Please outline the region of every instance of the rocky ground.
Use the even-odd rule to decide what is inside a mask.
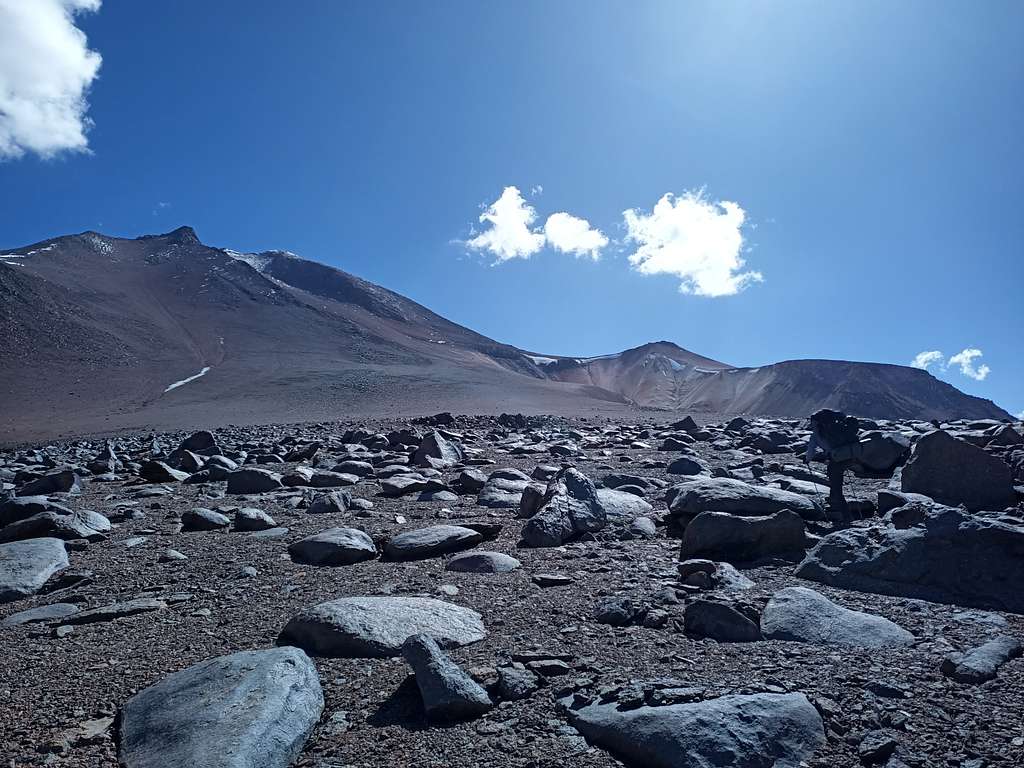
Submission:
[[[324,699],[316,723],[292,764],[299,766],[428,766],[689,765],[682,755],[643,756],[580,723],[604,702],[619,712],[665,713],[732,694],[805,694],[823,736],[802,752],[772,735],[780,765],[1013,766],[1024,763],[1024,664],[1011,640],[1024,637],[1019,589],[1024,580],[1021,430],[995,423],[942,425],[956,444],[928,449],[933,424],[864,424],[891,435],[901,465],[912,442],[918,467],[891,467],[872,478],[848,478],[847,493],[863,516],[850,531],[836,531],[822,514],[823,490],[797,457],[807,437],[800,421],[648,424],[552,418],[457,418],[414,423],[364,422],[220,429],[211,435],[127,435],[110,443],[82,441],[0,454],[0,481],[23,501],[0,505],[0,542],[63,539],[69,561],[44,582],[1,597],[0,765],[106,766],[142,764],[126,736],[138,725],[124,709],[133,695],[213,656],[275,648],[285,627],[300,612],[322,602],[350,596],[427,597],[478,612],[487,636],[443,652],[485,689],[493,708],[450,722],[427,718],[417,679],[403,657],[347,659],[310,651]],[[878,550],[907,530],[927,543],[950,514],[978,521],[993,558],[943,544],[944,567],[920,559],[916,586],[889,568],[884,595],[829,586],[863,576],[844,573],[798,579],[795,565],[825,545],[867,548],[855,536],[870,537]],[[311,565],[289,545],[334,527],[360,529],[384,555],[344,565]],[[718,511],[757,529],[738,550],[690,537],[688,553],[719,564],[698,563],[680,573],[680,535],[692,521]],[[795,620],[768,603],[782,589],[803,586],[858,614],[833,614],[828,602]],[[505,553],[521,564],[513,570],[488,574],[445,570],[456,556],[448,548]],[[989,671],[972,674],[957,655],[997,637],[1009,639]],[[431,550],[421,537],[405,543],[396,534],[438,525],[463,526],[471,533],[440,533]],[[701,622],[698,602],[727,606],[726,615]],[[797,551],[780,527],[796,509]],[[262,750],[251,765],[286,765]],[[738,575],[722,562],[731,561],[753,585],[737,589]],[[755,633],[747,642],[727,642],[736,631]],[[923,587],[947,602],[917,600]],[[61,604],[37,620],[26,611]],[[740,760],[694,765],[772,765]],[[218,745],[218,725],[208,724],[206,738]],[[336,493],[333,511],[312,512]],[[238,467],[266,469],[267,475],[238,474]],[[887,491],[924,492],[931,500]],[[348,558],[352,546],[327,550]]]

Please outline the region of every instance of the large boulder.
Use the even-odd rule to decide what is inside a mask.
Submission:
[[[539,509],[524,525],[522,531],[522,545],[528,547],[543,547],[558,546],[577,535],[602,529],[607,523],[607,514],[594,484],[585,474],[574,468],[564,469],[549,483]]]
[[[371,537],[361,530],[343,527],[335,527],[304,538],[291,544],[288,548],[291,558],[295,563],[320,566],[336,566],[349,565],[375,558],[377,554],[377,549]]]
[[[684,530],[680,550],[680,559],[701,557],[729,562],[751,562],[770,557],[795,555],[803,552],[808,547],[803,518],[792,511],[785,509],[772,515],[764,516],[740,516],[719,512],[704,512],[692,519]]]
[[[282,645],[295,645],[317,655],[356,658],[393,657],[400,655],[402,646],[410,636],[420,633],[430,635],[443,649],[463,646],[483,640],[487,634],[480,615],[473,610],[432,598],[378,596],[341,598],[309,607],[292,618],[282,630],[278,642]]]
[[[645,516],[653,510],[653,506],[643,498],[631,493],[610,488],[597,488],[598,500],[605,510],[606,515],[609,519],[621,522],[629,522],[638,517]]]
[[[0,603],[9,602],[36,594],[51,576],[69,566],[65,545],[61,540],[54,538],[38,538],[4,544],[0,544]]]
[[[111,528],[109,520],[99,513],[89,510],[76,511],[66,514],[51,510],[39,513],[9,524],[0,529],[0,542],[7,542],[31,539],[52,537],[67,540],[81,539],[98,540],[103,538],[103,534]]]
[[[16,496],[30,496],[47,495],[55,493],[74,493],[80,490],[79,478],[72,470],[64,470],[48,474],[31,481],[18,489]]]
[[[126,768],[165,768],[169,766],[202,766],[206,768],[287,768],[298,756],[323,711],[324,700],[316,668],[304,652],[291,646],[266,650],[246,651],[211,659],[172,674],[129,699],[124,705],[120,721],[120,763]]]
[[[846,589],[921,599],[938,602],[1024,613],[1024,538],[1024,526],[937,505],[922,507],[907,528],[898,528],[882,523],[835,532],[823,537],[808,553],[795,572],[798,577]],[[888,514],[893,517],[901,510],[895,509]]]
[[[940,668],[944,675],[958,682],[966,684],[980,684],[996,678],[999,667],[1022,654],[1022,645],[1016,638],[1000,635],[964,653],[952,653],[944,660]]]
[[[804,587],[789,587],[775,593],[764,610],[761,619],[761,630],[767,639],[794,641],[822,645],[843,645],[876,649],[886,647],[906,645],[914,641],[914,636],[908,631],[885,618],[845,608],[834,603],[822,594]]]
[[[731,478],[700,478],[675,486],[675,494],[668,507],[673,516],[685,519],[695,517],[704,512],[723,512],[735,515],[770,515],[787,508],[808,520],[822,519],[821,505],[804,495],[766,486],[757,486]]]
[[[590,741],[609,750],[631,768],[720,768],[727,765],[737,768],[795,768],[808,760],[825,741],[824,727],[819,713],[802,693],[778,694],[730,695],[698,702],[622,709],[615,702],[591,704],[575,708],[566,700],[569,721]]]
[[[943,504],[966,506],[970,510],[1001,510],[1016,503],[1012,472],[1008,464],[978,447],[956,438],[941,430],[934,430],[918,439],[901,474],[901,490],[926,495]]]
[[[753,642],[761,639],[761,631],[758,624],[756,614],[752,616],[738,607],[722,602],[706,600],[697,600],[687,605],[684,615],[684,627],[688,635],[704,638],[710,638],[720,642]]]
[[[474,546],[483,540],[483,535],[475,530],[455,525],[439,525],[405,531],[391,538],[385,546],[385,555],[396,560],[406,560],[426,558],[463,550]]]
[[[507,468],[496,470],[490,474],[477,496],[477,504],[483,506],[491,508],[518,508],[523,491],[531,481],[527,475],[517,470]]]
[[[448,467],[462,462],[465,455],[464,449],[460,443],[446,437],[439,430],[432,430],[425,435],[413,456],[413,462],[418,466],[438,468]]]
[[[45,496],[26,496],[24,497],[13,497],[0,501],[0,526],[5,526],[11,523],[26,519],[40,513],[51,511],[70,516],[73,512],[70,508],[54,502]]]
[[[863,474],[867,474],[879,476],[891,476],[894,470],[904,462],[910,451],[911,444],[908,438],[897,432],[889,432],[871,431],[859,439],[861,456],[857,459],[861,466],[858,470]]]

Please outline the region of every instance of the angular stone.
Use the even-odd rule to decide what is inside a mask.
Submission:
[[[761,628],[765,638],[802,642],[820,645],[842,645],[869,648],[900,647],[915,641],[913,634],[885,618],[845,608],[834,603],[819,593],[805,587],[789,587],[774,593],[761,616]]]
[[[491,709],[493,705],[485,690],[457,665],[448,658],[430,635],[416,634],[407,638],[402,647],[402,654],[413,670],[428,719],[444,721],[465,719],[477,716]]]
[[[170,467],[167,463],[160,461],[147,461],[142,467],[139,472],[141,477],[151,483],[160,483],[181,482],[189,478],[188,473]]]
[[[235,513],[233,524],[233,530],[241,532],[247,532],[268,530],[274,528],[277,524],[268,514],[257,508],[242,508]]]
[[[126,768],[167,768],[171,766],[193,766],[205,768],[288,768],[298,756],[323,711],[324,700],[315,666],[301,650],[289,646],[267,650],[245,651],[208,660],[171,675],[130,698],[124,705],[120,726],[120,763]]]
[[[638,517],[645,516],[653,510],[653,506],[644,499],[628,492],[609,488],[597,488],[597,494],[598,500],[605,510],[606,516],[610,519],[614,519],[620,522],[629,522]]]
[[[338,514],[348,511],[352,503],[351,495],[347,492],[341,491],[336,491],[330,493],[317,495],[312,501],[307,509],[308,514]]]
[[[594,484],[586,475],[574,468],[569,468],[559,473],[549,484],[539,509],[524,525],[522,531],[522,545],[528,547],[545,547],[558,546],[577,535],[602,529],[607,523],[607,515]]]
[[[518,508],[523,491],[531,481],[527,475],[517,470],[511,469],[500,469],[491,473],[477,497],[477,504],[490,508]]]
[[[293,644],[317,655],[356,658],[391,657],[400,655],[402,645],[409,636],[420,633],[429,635],[443,648],[451,648],[478,642],[487,636],[480,614],[466,608],[431,598],[370,596],[343,598],[318,604],[302,611],[287,623],[278,640],[281,645]]]
[[[710,638],[722,642],[753,642],[761,639],[761,631],[758,623],[731,605],[725,603],[706,600],[698,600],[687,605],[684,616],[684,626],[687,633],[694,636]]]
[[[11,627],[31,623],[43,622],[61,619],[79,612],[80,608],[76,605],[68,603],[55,603],[23,611],[10,615],[0,623],[1,627]]]
[[[165,601],[153,598],[139,598],[115,603],[91,609],[87,609],[67,617],[63,623],[72,625],[104,622],[165,609],[169,606]]]
[[[51,473],[38,478],[24,485],[17,491],[16,496],[22,497],[27,496],[49,495],[55,493],[74,493],[80,490],[80,485],[78,476],[71,469],[58,472]]]
[[[195,508],[182,513],[180,520],[184,531],[203,531],[222,530],[228,528],[231,522],[227,516],[206,508]]]
[[[958,682],[968,684],[980,684],[996,678],[999,667],[1022,654],[1022,645],[1017,639],[1007,636],[998,636],[962,654],[952,654],[943,661],[941,668],[943,674]]]

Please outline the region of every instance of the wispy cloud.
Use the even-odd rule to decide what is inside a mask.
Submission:
[[[911,367],[927,370],[932,365],[937,364],[940,368],[945,368],[944,356],[942,352],[937,350],[931,351],[923,351],[917,354],[910,363]]]
[[[152,209],[152,214],[155,216],[162,212],[163,210],[171,207],[171,203],[167,202],[157,202],[153,210]]]
[[[608,244],[609,240],[600,230],[593,228],[588,221],[565,212],[558,212],[549,216],[544,226],[544,233],[547,241],[553,248],[566,253],[570,253],[578,257],[588,256],[594,260],[599,260],[602,251]]]
[[[63,152],[88,152],[87,131],[91,125],[86,95],[100,68],[101,57],[97,52],[89,50],[85,34],[75,26],[75,15],[81,12],[100,10],[101,0],[0,0],[0,160],[16,158],[30,152],[44,158],[51,158]]]
[[[636,249],[629,257],[630,264],[637,272],[647,275],[668,274],[680,278],[680,291],[708,297],[718,297],[736,294],[752,284],[763,280],[762,273],[755,271],[742,271],[745,265],[743,257],[745,211],[737,203],[728,201],[710,201],[698,190],[678,197],[668,192],[660,198],[649,214],[634,208],[623,212],[627,232],[626,241],[635,244]]]
[[[948,366],[958,365],[961,374],[978,381],[985,380],[991,371],[990,366],[983,364],[976,367],[974,363],[975,359],[983,356],[983,352],[979,349],[975,348],[967,348],[950,357],[948,361]]]
[[[979,381],[985,380],[991,371],[988,365],[975,366],[974,360],[983,356],[982,350],[975,348],[967,348],[951,356],[947,360],[941,351],[936,350],[919,352],[909,364],[913,367],[928,370],[930,366],[935,365],[937,370],[945,371],[954,366],[958,366],[961,374],[972,379]]]

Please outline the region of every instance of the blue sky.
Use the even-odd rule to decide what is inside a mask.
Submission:
[[[541,353],[593,355],[663,339],[738,366],[811,356],[907,364],[921,352],[943,353],[929,369],[967,392],[988,397],[1015,413],[1024,410],[1024,248],[1024,52],[1024,5],[1017,2],[493,2],[387,3],[76,0],[38,0],[57,14],[32,20],[19,44],[41,30],[75,50],[39,59],[0,54],[0,83],[71,88],[68,110],[41,121],[0,100],[0,248],[88,229],[129,237],[191,224],[206,243],[246,250],[285,248],[381,283],[489,336]],[[478,219],[511,186],[519,191],[502,210],[500,235],[486,235],[494,223]],[[68,7],[102,65],[59,26]],[[0,0],[0,15],[21,12],[18,0]]]

